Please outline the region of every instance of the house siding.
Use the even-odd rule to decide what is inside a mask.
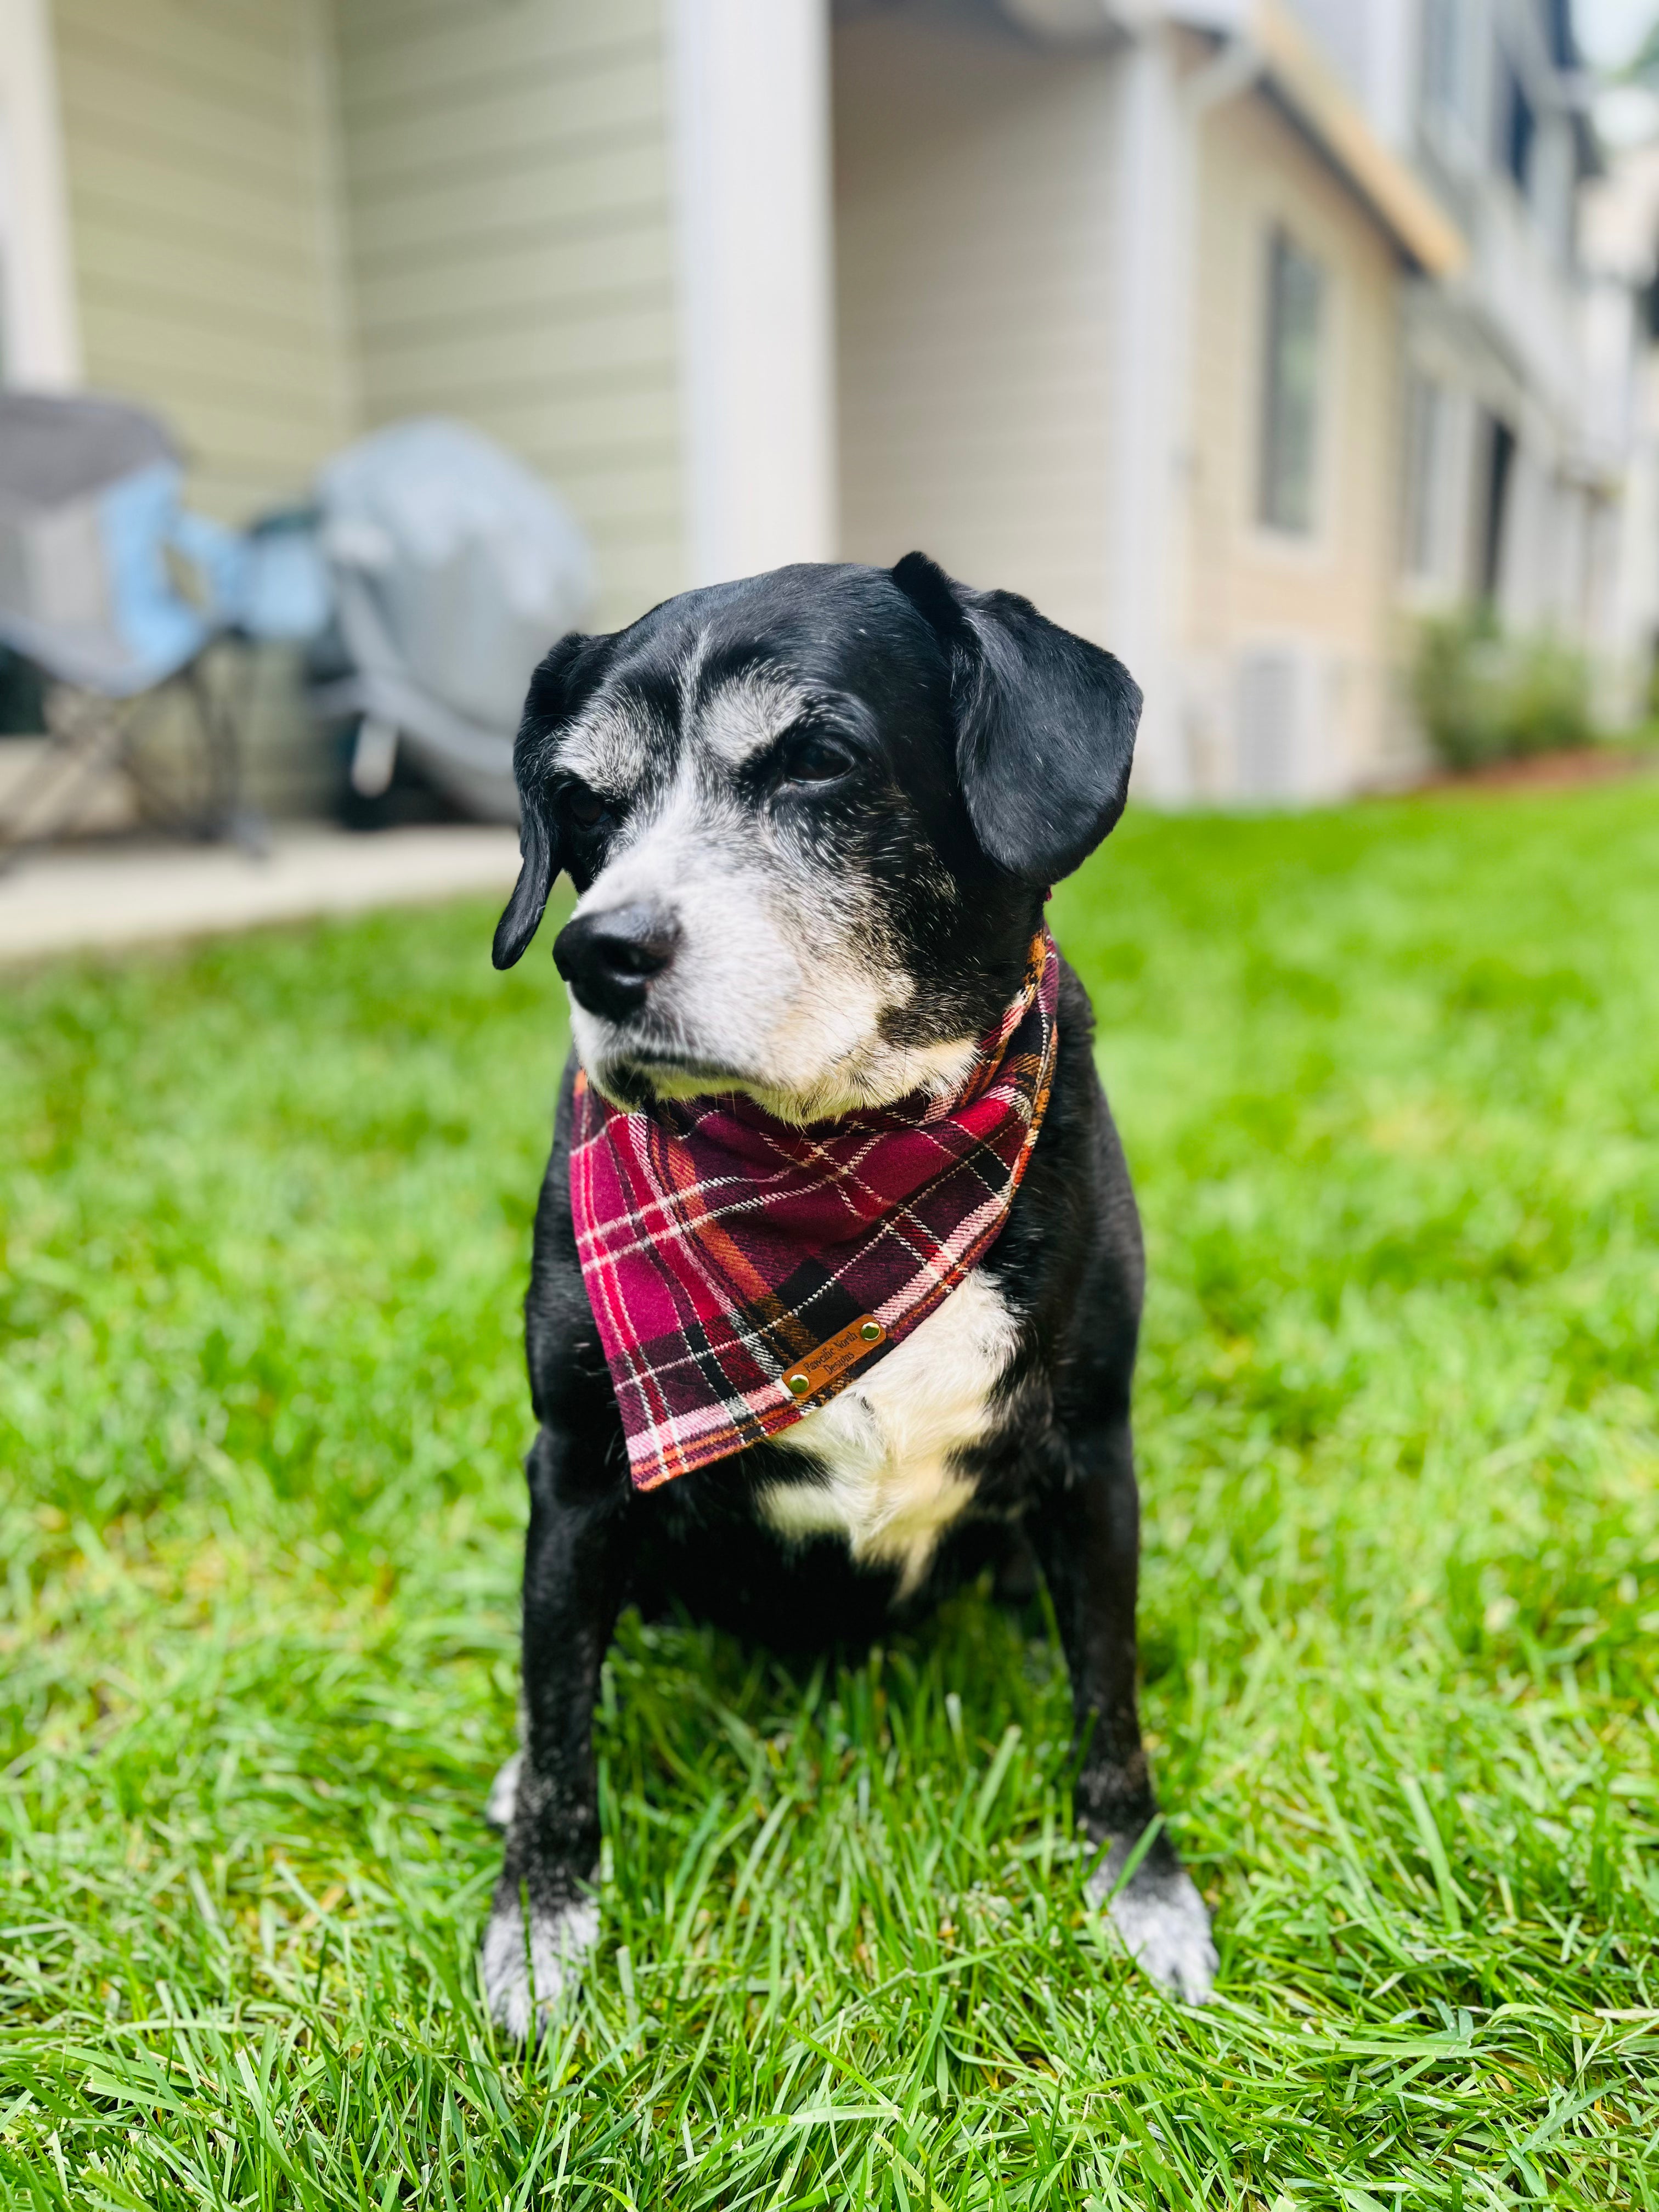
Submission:
[[[1108,55],[1043,52],[990,26],[966,27],[938,12],[921,21],[872,14],[838,27],[834,40],[841,494],[843,548],[848,557],[886,563],[918,545],[975,586],[1017,588],[1068,627],[1109,642],[1107,550],[1110,278],[1114,263],[1111,138],[1115,64]]]
[[[1228,101],[1206,119],[1200,138],[1194,347],[1193,442],[1182,629],[1193,678],[1191,725],[1199,793],[1225,796],[1243,789],[1238,725],[1250,670],[1279,653],[1300,656],[1318,687],[1319,757],[1304,763],[1304,793],[1341,790],[1386,773],[1396,728],[1389,689],[1399,544],[1400,360],[1397,260],[1386,236],[1297,131],[1264,99]],[[1266,271],[1269,235],[1278,223],[1320,262],[1327,275],[1316,528],[1305,541],[1275,537],[1257,522],[1266,341]]]
[[[366,425],[428,410],[460,415],[517,452],[566,497],[593,543],[601,586],[594,621],[606,628],[627,622],[685,582],[681,414],[668,83],[661,0],[611,0],[603,10],[572,0],[338,0],[339,67],[346,204],[362,409]]]
[[[329,185],[332,168],[324,0],[56,0],[53,14],[78,307],[87,382],[154,405],[179,433],[191,462],[191,498],[231,520],[301,492],[317,462],[346,434],[350,410],[342,292]]]

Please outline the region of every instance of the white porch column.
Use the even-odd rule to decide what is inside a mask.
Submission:
[[[836,546],[829,0],[668,0],[673,54],[680,269],[680,317],[690,581],[701,584],[754,573],[789,561],[833,559]]]
[[[58,388],[78,383],[82,367],[52,29],[46,0],[0,0],[0,331],[7,382],[40,388]]]
[[[1134,786],[1153,801],[1178,802],[1190,794],[1191,776],[1184,729],[1179,646],[1180,596],[1185,586],[1179,559],[1189,373],[1184,341],[1191,282],[1192,123],[1182,104],[1170,36],[1154,23],[1143,29],[1120,61],[1116,95],[1115,205],[1117,240],[1109,390],[1107,561],[1107,637],[1143,690],[1146,701],[1136,752]]]

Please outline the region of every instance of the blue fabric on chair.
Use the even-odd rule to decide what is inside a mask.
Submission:
[[[241,534],[183,508],[181,459],[164,426],[145,410],[116,401],[82,395],[0,393],[0,638],[58,679],[116,699],[137,696],[188,665],[211,636],[235,619],[246,591],[250,557]],[[189,571],[188,590],[174,570]]]
[[[243,834],[238,732],[223,689],[198,679],[196,665],[211,641],[228,629],[246,594],[250,554],[240,534],[182,507],[182,459],[162,423],[128,403],[87,396],[0,392],[0,638],[55,683],[43,700],[49,742],[0,823],[0,859],[64,830],[97,777],[120,771],[138,788],[151,817],[192,837]],[[173,746],[145,750],[140,702],[183,675],[187,682],[173,701]]]
[[[95,494],[15,526],[27,550],[20,566],[27,575],[40,574],[55,550],[63,572],[19,605],[0,603],[0,638],[57,678],[114,698],[131,697],[151,688],[189,663],[222,623],[216,609],[195,607],[175,588],[167,561],[183,514],[179,502],[180,471],[171,460],[157,460],[123,476]],[[211,561],[197,560],[210,590],[229,574],[230,556],[216,536]],[[206,550],[207,539],[188,534],[180,550],[193,556]],[[50,550],[29,562],[30,539]]]
[[[333,594],[328,568],[318,541],[316,515],[306,512],[270,516],[255,524],[245,538],[246,559],[232,619],[237,628],[253,639],[305,642],[325,631],[333,614]]]

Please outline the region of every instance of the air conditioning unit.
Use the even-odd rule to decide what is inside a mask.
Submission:
[[[1294,641],[1265,642],[1242,649],[1235,658],[1233,750],[1233,793],[1241,801],[1260,804],[1301,803],[1334,795],[1346,784],[1348,686],[1343,665],[1322,647]]]

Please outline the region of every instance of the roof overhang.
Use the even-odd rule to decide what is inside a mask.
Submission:
[[[1386,145],[1282,0],[1254,0],[1242,13],[1241,35],[1260,57],[1261,76],[1283,104],[1370,210],[1411,263],[1429,275],[1441,279],[1456,275],[1468,261],[1468,246],[1461,231],[1409,166]]]
[[[1147,33],[1161,23],[1177,23],[1224,42],[1238,57],[1240,67],[1228,73],[1229,86],[1237,91],[1254,82],[1269,90],[1374,215],[1411,264],[1436,277],[1453,276],[1466,264],[1469,252],[1462,232],[1407,164],[1386,145],[1284,0],[1000,0],[1004,12],[1036,38],[1066,43]]]

